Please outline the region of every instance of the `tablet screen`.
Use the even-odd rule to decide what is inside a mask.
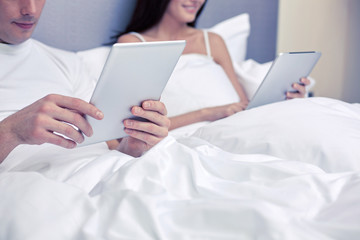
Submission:
[[[271,67],[252,99],[251,99],[247,108],[248,109],[284,100],[286,99],[286,92],[295,90],[291,87],[293,83],[299,82],[302,77],[308,77],[321,55],[321,52],[290,52],[288,53],[282,53],[276,58]]]
[[[98,108],[104,113],[104,118],[99,120],[86,116],[93,129],[94,134],[90,137],[85,136],[85,141],[78,146],[82,146],[94,143],[120,138],[126,136],[124,129],[123,120],[135,117],[130,113],[131,106],[139,106],[145,100],[159,100],[162,92],[165,87],[167,82],[171,75],[185,46],[185,41],[165,41],[161,42],[118,43],[114,44],[111,50],[90,102]]]

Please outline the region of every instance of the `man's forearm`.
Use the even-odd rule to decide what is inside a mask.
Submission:
[[[118,145],[116,149],[117,150],[128,155],[135,157],[139,157],[149,149],[145,143],[131,137],[125,137],[120,140]]]
[[[0,122],[0,165],[10,153],[17,145],[13,139],[11,138],[11,134],[9,134],[8,129],[3,125],[6,125],[2,122]]]

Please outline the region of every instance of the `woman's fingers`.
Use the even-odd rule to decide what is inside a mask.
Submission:
[[[290,91],[286,93],[286,97],[287,99],[300,98],[304,98],[306,94],[306,85],[307,87],[310,83],[310,80],[307,78],[301,78],[300,81],[300,83],[294,83],[292,86],[295,91]]]

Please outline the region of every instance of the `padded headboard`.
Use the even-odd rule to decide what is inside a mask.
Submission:
[[[34,33],[33,38],[37,39],[49,45],[67,50],[76,51],[84,50],[97,47],[108,44],[116,40],[112,38],[119,32],[126,27],[136,4],[136,0],[47,0],[37,27]]]
[[[34,33],[33,37],[49,45],[67,50],[76,51],[84,50],[93,48],[111,43],[116,40],[113,37],[126,26],[133,11],[136,0],[73,0],[69,1],[59,0],[48,0],[43,11],[42,16]],[[248,12],[250,16],[251,31],[248,43],[248,51],[247,58],[251,58],[259,62],[266,62],[271,60],[275,57],[276,51],[277,20],[278,8],[278,0],[208,0],[207,5],[198,22],[198,27],[209,27],[221,21],[244,12]]]
[[[253,59],[261,63],[272,61],[276,55],[277,28],[278,22],[278,12],[279,0],[208,0],[207,4],[196,26],[202,28],[200,27],[208,28],[219,22],[242,13],[249,13],[250,19],[251,31],[248,40],[247,59]]]

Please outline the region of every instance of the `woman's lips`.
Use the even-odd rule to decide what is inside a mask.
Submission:
[[[197,7],[195,6],[183,6],[186,10],[187,11],[191,13],[195,13],[197,11]]]

